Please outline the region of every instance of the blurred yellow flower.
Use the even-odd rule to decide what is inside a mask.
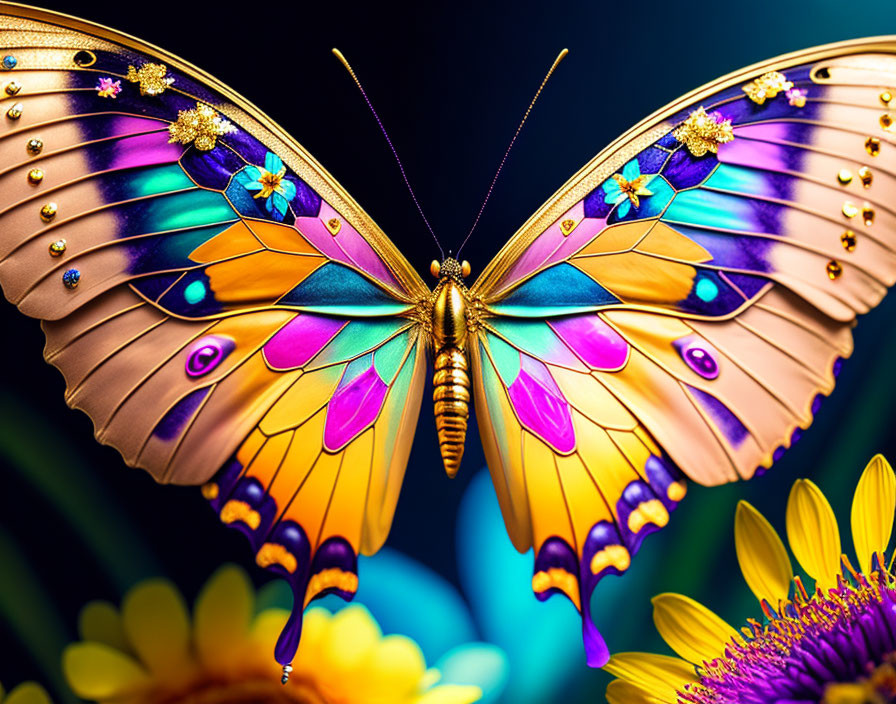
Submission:
[[[851,525],[858,570],[842,552],[840,535],[834,512],[820,489],[810,480],[800,479],[793,485],[786,510],[786,529],[790,549],[803,571],[815,582],[815,589],[808,591],[794,571],[784,543],[766,519],[747,502],[739,503],[735,518],[735,546],[743,577],[761,605],[762,620],[748,619],[749,626],[738,631],[706,607],[680,594],[662,594],[654,597],[654,622],[661,636],[679,657],[634,652],[614,654],[605,669],[617,677],[607,689],[608,704],[766,704],[770,702],[822,702],[826,704],[848,704],[896,701],[896,631],[888,624],[896,622],[896,575],[883,557],[891,538],[896,508],[896,475],[885,458],[879,454],[869,462],[858,483],[852,504]]]
[[[53,704],[46,690],[37,682],[22,682],[7,694],[0,684],[0,704]]]
[[[383,636],[377,623],[363,606],[352,605],[333,615],[321,607],[306,611],[302,637],[289,683],[280,685],[280,667],[271,656],[276,639],[288,616],[287,610],[272,608],[255,613],[254,591],[243,569],[225,565],[209,579],[195,602],[192,623],[184,599],[170,582],[158,578],[139,583],[124,597],[120,612],[109,602],[92,602],[82,610],[80,621],[81,642],[70,645],[63,654],[64,675],[77,695],[90,701],[129,704],[190,702],[194,704],[278,703],[305,704],[468,704],[482,697],[477,686],[438,685],[439,671],[426,668],[423,653],[414,641],[402,635]]]

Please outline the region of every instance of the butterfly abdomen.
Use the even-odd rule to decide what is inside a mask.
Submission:
[[[454,347],[442,349],[436,356],[433,382],[434,386],[433,398],[436,423],[441,453],[446,472],[452,478],[456,475],[463,455],[469,411],[470,391],[470,382],[466,355],[461,349]]]
[[[469,411],[470,389],[469,367],[465,347],[467,333],[466,310],[466,291],[461,282],[446,276],[436,289],[433,303],[432,330],[435,358],[433,384],[434,409],[441,454],[446,472],[452,478],[456,475],[463,455]]]

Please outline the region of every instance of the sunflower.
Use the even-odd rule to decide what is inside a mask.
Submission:
[[[52,704],[52,701],[44,688],[36,682],[28,681],[18,685],[7,694],[0,684],[0,704]]]
[[[334,614],[320,607],[305,613],[303,635],[288,684],[280,685],[280,667],[271,656],[273,645],[289,614],[285,609],[270,608],[255,612],[255,593],[243,569],[227,565],[211,576],[195,602],[192,623],[182,596],[168,580],[154,579],[141,582],[124,597],[120,612],[109,602],[91,602],[81,612],[79,628],[83,640],[69,646],[63,654],[63,670],[76,695],[91,701],[121,704],[167,703],[216,704],[269,703],[300,704],[467,704],[479,699],[482,691],[476,686],[437,684],[439,671],[426,668],[423,653],[414,641],[402,635],[383,636],[377,623],[363,606],[353,604]]]
[[[883,556],[891,538],[896,500],[896,476],[886,460],[879,454],[870,461],[859,481],[852,504],[851,525],[858,570],[841,550],[840,536],[834,512],[819,488],[809,480],[798,480],[791,489],[786,512],[786,527],[791,551],[804,572],[815,582],[811,591],[794,572],[783,542],[765,518],[748,503],[739,503],[735,519],[735,547],[744,579],[758,600],[762,615],[738,631],[701,604],[679,594],[661,594],[653,599],[655,624],[661,636],[679,657],[642,653],[623,653],[613,656],[605,669],[617,677],[606,690],[609,704],[888,704],[896,701],[896,581],[891,560],[888,567]]]

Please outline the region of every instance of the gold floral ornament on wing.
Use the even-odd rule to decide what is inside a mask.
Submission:
[[[139,68],[132,65],[128,66],[128,72],[125,78],[132,83],[138,83],[141,95],[157,96],[162,94],[174,83],[175,79],[167,75],[167,67],[163,64],[147,63],[140,66]]]
[[[702,106],[691,113],[688,118],[674,131],[673,136],[680,142],[686,145],[691,154],[698,157],[703,156],[708,152],[717,153],[719,145],[734,140],[734,135],[731,120],[722,118],[721,114],[715,113],[708,114]]]
[[[217,137],[235,132],[237,127],[224,119],[210,106],[197,102],[197,108],[179,112],[177,121],[169,125],[169,143],[177,142],[183,144],[193,143],[196,148],[203,151],[208,151],[216,147]]]
[[[764,74],[743,86],[743,90],[753,102],[760,105],[764,104],[767,100],[775,98],[779,93],[791,90],[795,86],[792,82],[788,80],[784,74],[777,71],[773,71]]]

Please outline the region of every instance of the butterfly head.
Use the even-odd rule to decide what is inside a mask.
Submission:
[[[430,267],[430,271],[433,277],[437,279],[449,278],[460,282],[471,273],[471,264],[466,260],[459,262],[451,257],[447,257],[440,264],[437,260],[433,260]]]

